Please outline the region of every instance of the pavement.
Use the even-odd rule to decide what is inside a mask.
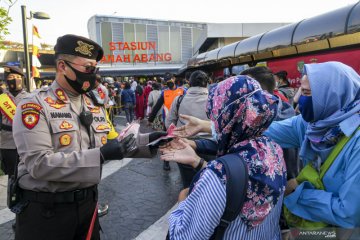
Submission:
[[[142,159],[132,159],[130,158],[119,161],[110,161],[103,166],[102,179],[99,185],[99,202],[109,204],[109,213],[99,219],[102,228],[101,239],[108,240],[125,240],[129,239],[146,240],[156,240],[165,239],[167,233],[168,225],[167,219],[169,214],[176,206],[178,194],[181,189],[181,180],[178,168],[175,163],[170,163],[171,171],[164,171],[158,155],[150,159],[140,158]],[[11,226],[14,221],[15,215],[8,210],[6,204],[7,176],[0,176],[0,224],[1,240],[8,240],[14,239],[14,234]],[[114,118],[118,128],[124,127],[125,119],[121,115]],[[141,132],[151,131],[144,124],[141,124]]]

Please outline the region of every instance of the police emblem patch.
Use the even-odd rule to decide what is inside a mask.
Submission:
[[[101,142],[104,146],[107,142],[107,140],[106,136],[102,136],[104,137],[101,137]]]
[[[97,90],[101,99],[105,99],[105,94],[101,88],[100,86]]]
[[[91,113],[98,113],[96,114],[100,113],[100,107],[95,107],[93,108],[89,108]]]
[[[75,51],[78,52],[79,52],[84,55],[92,56],[92,54],[91,50],[95,49],[94,48],[94,46],[81,41],[77,41],[78,47],[75,48]]]
[[[91,106],[92,105],[90,99],[86,96],[84,96],[84,100],[87,106]]]
[[[65,107],[65,104],[64,104],[57,100],[56,101],[51,98],[52,97],[48,97],[43,100],[48,103],[50,107],[57,109],[61,109],[61,108]]]
[[[21,104],[21,109],[23,110],[29,108],[35,109],[35,110],[39,111],[43,108],[41,106],[35,103],[26,103],[22,105]]]
[[[67,98],[65,93],[62,89],[58,88],[60,89],[56,89],[55,92],[55,93],[58,98],[59,99],[63,101],[67,101]]]
[[[39,111],[38,111],[34,109],[30,109],[22,112],[22,121],[25,127],[29,129],[33,129],[37,124],[39,121],[39,115],[40,115]]]
[[[109,124],[101,124],[97,126],[96,129],[97,130],[104,130],[109,129],[111,128],[107,125]]]
[[[60,129],[69,129],[73,128],[73,125],[70,123],[64,120],[61,124],[60,127]]]
[[[85,81],[82,86],[82,88],[85,92],[90,86],[90,85],[89,81]]]
[[[71,140],[72,140],[70,135],[68,134],[63,134],[65,135],[61,135],[59,139],[61,145],[63,146],[67,146],[71,144]]]

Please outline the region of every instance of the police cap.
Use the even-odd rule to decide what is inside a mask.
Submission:
[[[93,60],[100,61],[102,58],[104,53],[102,48],[100,45],[93,41],[87,38],[80,36],[69,34],[68,34],[58,38],[55,47],[54,46],[55,55],[64,54],[72,55],[90,59],[95,59]]]
[[[10,66],[6,65],[2,68],[4,68],[4,74],[6,78],[7,76],[8,75],[12,73],[15,74],[18,74],[24,77],[25,76],[24,73],[21,68],[20,68],[16,66]]]

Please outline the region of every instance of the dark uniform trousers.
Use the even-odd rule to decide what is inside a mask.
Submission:
[[[16,215],[16,221],[15,240],[82,240],[86,238],[91,222],[97,202],[97,186],[74,191],[55,193],[37,192],[25,190],[21,190],[21,201],[28,204],[20,213]],[[100,239],[100,229],[99,220],[96,214],[96,220],[94,225],[91,239],[94,240]]]
[[[16,149],[1,149],[1,157],[2,155],[1,167],[2,171],[7,175],[11,176],[14,175],[15,171],[15,167],[17,167],[18,159],[18,154]]]

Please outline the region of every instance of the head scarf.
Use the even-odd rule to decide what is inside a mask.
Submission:
[[[305,135],[305,139],[301,146],[300,156],[305,164],[314,160],[319,156],[324,162],[336,144],[343,135],[350,136],[357,128],[360,124],[360,77],[351,67],[339,62],[324,62],[326,63],[310,64],[304,64],[304,73],[309,79],[312,96],[314,115],[314,122],[308,124]]]
[[[277,98],[262,90],[259,83],[253,79],[247,76],[235,76],[225,80],[210,90],[207,107],[207,111],[211,119],[214,123],[217,134],[218,147],[218,157],[230,153],[238,153],[247,163],[249,175],[249,180],[247,194],[242,211],[241,216],[244,222],[250,226],[255,226],[261,223],[274,207],[281,197],[286,185],[286,169],[280,146],[262,134],[271,123],[276,116],[277,112]],[[221,176],[226,179],[225,175]]]

